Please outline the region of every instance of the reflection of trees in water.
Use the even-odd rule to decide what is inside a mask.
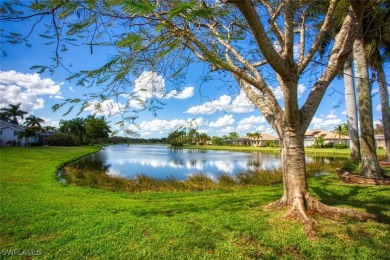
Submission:
[[[348,159],[341,157],[330,157],[332,156],[327,157],[321,156],[322,157],[316,156],[308,156],[307,158],[306,156],[306,161],[309,162],[323,163],[328,164],[333,162],[337,162],[344,161],[348,160]]]
[[[93,157],[87,157],[82,159],[81,159],[70,165],[69,166],[73,168],[79,169],[90,170],[96,170],[100,171],[107,172],[111,165],[109,164],[103,164],[105,163],[101,160],[94,159]]]
[[[192,149],[173,148],[170,148],[170,151],[174,154],[182,154],[187,153],[192,154],[207,153],[207,151],[206,150]]]
[[[198,165],[198,160],[190,160],[190,162],[189,163],[191,167],[194,167]]]
[[[185,166],[185,161],[181,159],[180,160],[178,159],[174,159],[176,160],[172,160],[173,164],[179,166]]]
[[[262,162],[258,160],[248,160],[247,162],[247,166],[252,167],[256,167],[260,168],[262,166]]]

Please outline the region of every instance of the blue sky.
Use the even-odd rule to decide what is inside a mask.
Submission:
[[[173,130],[191,125],[200,132],[204,132],[211,136],[221,136],[236,131],[241,137],[250,132],[258,131],[274,134],[273,130],[258,111],[240,91],[234,81],[227,79],[223,81],[215,79],[206,81],[202,79],[203,72],[206,68],[205,64],[197,63],[189,66],[185,81],[175,84],[153,71],[144,71],[130,79],[133,83],[125,87],[125,94],[121,95],[118,100],[110,99],[101,104],[100,109],[93,108],[96,102],[91,101],[91,106],[79,116],[85,116],[95,113],[108,116],[114,130],[120,130],[114,123],[121,120],[117,112],[127,106],[130,109],[140,109],[142,102],[153,98],[165,104],[157,113],[156,117],[151,111],[145,110],[137,113],[138,117],[134,125],[126,124],[126,128],[136,131],[142,138],[166,137]],[[9,45],[4,42],[2,48],[7,55],[1,57],[0,78],[0,107],[5,107],[11,103],[15,104],[21,102],[23,109],[38,117],[44,118],[48,125],[58,126],[60,120],[75,117],[77,110],[64,117],[65,109],[53,112],[51,107],[67,98],[75,98],[95,90],[77,86],[76,82],[64,80],[70,75],[64,68],[57,68],[54,73],[36,74],[30,67],[36,65],[51,65],[55,45],[45,45],[43,39],[33,34],[30,39],[31,47],[22,44],[18,45]],[[335,79],[331,84],[311,124],[309,129],[318,129],[333,130],[337,125],[346,122],[344,97],[343,80]],[[76,72],[81,69],[93,69],[105,63],[110,52],[102,47],[95,47],[92,55],[88,45],[82,44],[62,54],[63,62],[71,71]],[[300,94],[300,104],[306,98],[313,83],[312,79],[302,79],[299,86]],[[376,84],[373,84],[373,111],[375,122],[381,118]],[[25,34],[28,26],[23,27],[19,24],[2,24],[3,29],[20,31]],[[281,92],[276,82],[272,87],[276,96],[280,98]],[[387,63],[385,72],[389,79],[389,66]]]

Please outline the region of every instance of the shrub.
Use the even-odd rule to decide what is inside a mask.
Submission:
[[[335,147],[337,149],[347,149],[348,147],[348,145],[344,143],[339,143],[341,144],[336,144]]]
[[[76,136],[68,134],[60,133],[58,133],[53,135],[48,138],[48,144],[51,146],[73,146],[78,145],[78,140]]]
[[[266,143],[266,147],[276,147],[276,143],[275,145],[274,141],[267,141]]]
[[[324,148],[333,148],[334,146],[334,142],[329,142],[325,144],[321,147]]]

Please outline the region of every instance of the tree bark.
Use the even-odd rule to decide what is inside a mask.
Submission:
[[[346,103],[346,112],[348,128],[348,132],[350,141],[349,143],[350,147],[350,154],[352,161],[361,161],[360,145],[358,129],[358,122],[357,109],[355,88],[354,83],[352,65],[352,61],[345,63],[344,72],[345,99]]]
[[[390,162],[390,115],[389,98],[389,94],[387,88],[386,79],[383,67],[383,63],[377,70],[378,74],[378,80],[380,99],[382,115],[382,119],[384,130],[385,143],[386,151],[386,161]]]
[[[361,25],[359,31],[354,43],[353,49],[354,65],[355,65],[358,99],[359,114],[361,135],[362,161],[362,175],[367,178],[383,178],[383,176],[379,164],[376,153],[374,134],[372,110],[371,87],[368,78],[368,69],[364,49],[364,40],[363,29]]]

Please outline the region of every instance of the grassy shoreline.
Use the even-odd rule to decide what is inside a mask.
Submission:
[[[188,149],[211,150],[223,150],[232,151],[255,152],[262,152],[278,154],[280,153],[280,148],[276,147],[264,147],[242,146],[231,146],[225,145],[221,146],[211,145],[185,145],[181,147],[177,147],[178,149],[182,148],[183,149]],[[322,155],[337,156],[350,157],[350,153],[349,149],[324,148],[305,148],[305,153],[308,155]],[[382,149],[377,149],[378,156],[384,156],[386,153],[386,151]]]
[[[118,259],[172,258],[201,259],[207,258],[244,259],[260,258],[271,259],[321,259],[325,258],[350,259],[386,259],[390,250],[388,229],[390,222],[390,190],[386,187],[362,187],[340,183],[334,175],[308,178],[311,193],[325,203],[336,206],[352,208],[377,215],[380,222],[369,221],[364,223],[351,219],[335,219],[315,216],[318,241],[313,243],[306,236],[301,223],[282,219],[284,212],[269,212],[264,210],[263,206],[279,198],[283,190],[282,185],[264,186],[256,186],[227,191],[218,190],[199,192],[146,192],[135,194],[105,191],[91,188],[63,184],[56,180],[56,169],[65,162],[95,151],[95,147],[37,147],[28,149],[22,148],[0,148],[0,251],[3,257],[11,256],[13,252],[25,252],[20,257],[28,257],[27,253],[36,252],[36,258],[53,259],[107,258]]]

